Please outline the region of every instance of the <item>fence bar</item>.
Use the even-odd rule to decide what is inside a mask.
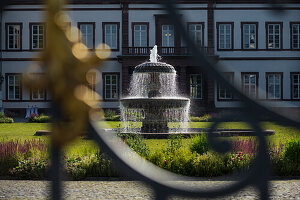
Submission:
[[[51,147],[51,161],[50,176],[52,193],[51,198],[54,200],[58,200],[62,199],[62,186],[61,182],[62,176],[61,155],[61,152],[60,147],[59,149],[57,145],[52,144]]]

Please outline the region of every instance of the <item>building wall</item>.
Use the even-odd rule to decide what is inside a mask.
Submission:
[[[40,63],[38,61],[34,61],[35,57],[39,55],[42,51],[30,51],[30,34],[29,23],[38,22],[45,22],[43,20],[45,13],[42,6],[36,5],[15,5],[7,8],[3,15],[2,26],[3,33],[1,38],[2,42],[2,65],[3,63],[2,71],[3,75],[10,73],[26,73],[28,69],[32,65]],[[110,58],[97,68],[96,79],[100,82],[95,86],[96,92],[103,96],[103,80],[102,73],[113,72],[122,74],[122,66],[117,60],[117,56],[121,55],[122,50],[121,46],[122,36],[121,32],[122,20],[122,15],[120,5],[113,4],[115,5],[69,5],[67,8],[67,12],[70,17],[70,22],[72,26],[78,27],[78,22],[95,22],[95,47],[103,42],[102,22],[120,22],[120,29],[119,33],[120,43],[119,51],[112,51]],[[8,101],[6,95],[6,85],[2,83],[3,97],[3,107],[7,109],[20,109],[38,105],[39,108],[49,108],[51,99],[49,92],[47,90],[47,99],[44,101],[34,101],[30,100],[30,91],[22,84],[22,100],[16,101]],[[22,23],[22,51],[6,51],[6,40],[5,23]],[[101,101],[101,106],[104,108],[117,108],[120,104],[117,102],[110,102]],[[34,71],[37,73],[44,73],[41,69],[40,71]],[[120,75],[120,83],[123,81]],[[121,83],[119,90],[122,90]],[[93,11],[89,10],[91,8],[95,9]],[[51,42],[50,40],[45,43]]]
[[[242,75],[240,74],[243,72],[259,72],[258,83],[258,88],[259,88],[257,100],[267,104],[268,106],[277,107],[295,107],[300,106],[300,101],[292,100],[291,97],[291,87],[290,72],[299,72],[300,68],[298,60],[238,60],[222,60],[218,63],[224,67],[223,71],[230,72],[234,72],[234,85],[240,90],[242,86],[241,79]],[[283,100],[266,100],[266,72],[283,72]],[[235,101],[236,100],[230,101],[223,101],[217,100],[217,89],[215,89],[215,99],[216,107],[235,107],[239,106],[239,102]]]
[[[234,82],[238,88],[241,88],[241,72],[259,72],[259,91],[258,100],[269,105],[276,107],[300,107],[300,101],[291,101],[290,72],[300,72],[300,51],[290,50],[290,22],[300,22],[299,8],[299,4],[284,4],[286,10],[281,14],[276,14],[270,10],[268,4],[217,4],[213,5],[214,9],[213,29],[214,35],[214,51],[216,56],[218,56],[218,65],[223,66],[222,71],[234,72]],[[122,47],[122,28],[128,31],[128,46],[132,46],[132,22],[149,22],[149,47],[155,45],[156,41],[156,28],[155,15],[162,15],[166,14],[161,5],[153,4],[128,4],[128,27],[122,27],[122,10],[124,5],[117,3],[112,4],[71,4],[66,6],[66,10],[70,17],[72,26],[78,26],[78,22],[95,22],[95,46],[103,42],[102,22],[120,22],[119,38],[120,37],[119,51],[113,51],[109,59],[96,69],[100,70],[96,75],[99,82],[96,86],[96,91],[103,96],[103,82],[102,77],[103,73],[112,72],[120,73],[120,97],[122,97],[122,91],[127,89],[122,87],[123,78],[122,74],[126,73],[124,67],[126,62],[130,66],[127,61],[122,63],[118,62],[119,58],[123,56]],[[4,11],[2,21],[2,61],[2,73],[23,73],[28,66],[37,63],[34,59],[40,52],[30,51],[29,40],[30,35],[29,30],[29,22],[43,22],[43,17],[45,13],[42,5],[14,5],[9,7]],[[208,20],[208,5],[205,3],[187,3],[178,5],[182,18],[189,22],[204,22],[204,46],[208,46]],[[266,72],[283,72],[283,99],[278,101],[266,101]],[[283,22],[283,49],[279,50],[266,50],[266,33],[265,22]],[[234,49],[222,51],[218,50],[216,22],[234,22]],[[241,50],[241,22],[258,22],[258,50]],[[17,23],[23,22],[22,37],[22,51],[5,51],[6,44],[5,23]],[[23,94],[22,101],[16,102],[12,102],[6,101],[6,85],[2,84],[3,107],[8,108],[24,108],[35,105],[41,108],[49,108],[49,102],[29,102],[29,91],[23,88]],[[217,83],[213,90],[215,108],[230,108],[239,106],[239,102],[235,100],[229,101],[219,101],[217,97]],[[180,58],[180,66],[175,64],[176,67],[184,67],[188,73],[191,60],[189,56]],[[119,101],[103,101],[100,105],[104,108],[119,108]],[[141,61],[141,57],[137,56],[136,58],[128,58]],[[171,57],[166,58],[172,62],[177,60]],[[182,47],[185,41],[180,41]],[[143,57],[145,61],[149,58]],[[182,78],[187,82],[186,78]]]

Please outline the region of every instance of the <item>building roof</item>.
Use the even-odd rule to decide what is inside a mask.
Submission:
[[[279,3],[300,3],[300,0],[179,0],[176,2],[181,3],[206,3],[210,2],[221,3],[274,3],[272,2]],[[159,0],[67,0],[69,3],[74,4],[110,4],[131,3],[135,3],[133,4],[140,3],[155,3],[162,2]],[[44,3],[44,0],[11,0],[6,2],[8,2],[8,4],[40,4]]]

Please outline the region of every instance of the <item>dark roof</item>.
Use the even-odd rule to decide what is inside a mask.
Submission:
[[[205,3],[209,2],[222,3],[273,3],[271,2],[280,3],[300,3],[300,0],[179,0],[176,2],[181,3]],[[162,1],[158,0],[66,0],[70,3],[79,4],[111,4],[130,3],[158,3]],[[5,1],[9,4],[39,4],[44,3],[44,0],[0,0],[1,2]]]

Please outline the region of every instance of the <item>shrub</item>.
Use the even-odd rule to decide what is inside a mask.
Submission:
[[[23,159],[19,160],[18,164],[19,165],[9,171],[11,175],[20,179],[29,179],[44,178],[46,175],[46,170],[48,167],[47,161],[39,159],[31,158],[27,159]]]
[[[203,116],[197,117],[189,117],[190,121],[193,122],[208,122],[213,121],[213,120],[216,116],[216,114],[214,113],[210,114],[204,114]]]
[[[13,123],[14,122],[13,118],[5,117],[4,118],[0,118],[0,123]]]
[[[47,116],[43,114],[39,115],[33,114],[32,113],[28,119],[28,122],[33,123],[47,123],[51,121],[51,117],[49,116]]]
[[[194,166],[193,164],[196,157],[196,153],[192,153],[186,149],[180,148],[178,149],[176,149],[172,152],[166,155],[165,154],[165,159],[163,161],[163,166],[160,166],[172,172],[179,174],[190,176],[192,175],[191,173],[194,168]]]
[[[240,152],[227,155],[230,157],[227,157],[227,163],[228,171],[234,172],[238,170],[246,170],[248,169],[250,164],[251,156],[243,153],[243,152],[240,151]]]
[[[193,175],[196,176],[203,176],[207,177],[220,176],[224,174],[226,169],[226,165],[224,164],[223,160],[220,156],[216,156],[216,155],[210,152],[208,152],[201,155],[197,154],[199,155],[195,158],[193,165],[194,166],[193,171]]]
[[[78,157],[71,157],[66,159],[66,170],[68,174],[70,174],[73,180],[80,180],[86,177],[112,177],[119,176],[118,172],[115,169],[111,160],[104,154],[99,153],[91,155],[90,156]]]
[[[5,114],[0,112],[0,123],[13,123],[14,122],[12,118],[8,117],[5,116]]]
[[[120,115],[115,115],[113,116],[108,118],[107,116],[105,119],[107,121],[120,121],[121,118]]]
[[[116,111],[109,109],[105,111],[104,116],[106,121],[120,121],[120,117],[121,119],[120,115],[118,115],[117,116]]]
[[[300,137],[292,139],[286,143],[284,153],[284,157],[285,159],[295,163],[300,164]]]
[[[196,152],[201,155],[205,153],[209,150],[209,146],[206,134],[202,133],[203,134],[192,136],[191,139],[191,143],[190,148],[191,152]]]
[[[165,154],[161,151],[155,151],[151,153],[147,158],[149,161],[158,166],[164,168],[164,167],[167,163],[167,160],[165,158]]]
[[[114,110],[108,109],[109,110],[105,110],[104,117],[106,118],[110,118],[116,115],[116,112]]]
[[[126,134],[125,136],[125,140],[128,146],[133,150],[139,154],[144,157],[147,157],[149,154],[149,150],[142,136],[135,134]]]
[[[170,135],[167,141],[167,147],[165,151],[167,154],[170,153],[174,153],[174,151],[175,151],[182,147],[182,140],[183,136],[178,134],[173,134],[175,135]]]

